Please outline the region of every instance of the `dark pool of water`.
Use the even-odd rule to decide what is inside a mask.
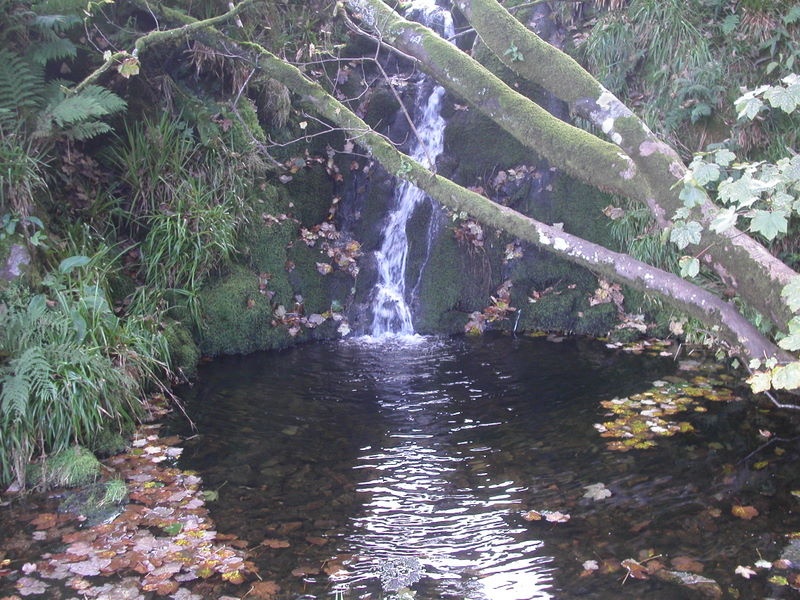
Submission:
[[[666,564],[680,556],[702,563],[703,574],[744,598],[793,597],[789,587],[767,583],[772,570],[747,579],[733,573],[737,566],[778,559],[788,542],[785,534],[800,530],[796,499],[789,492],[800,488],[796,442],[773,443],[749,458],[765,441],[759,429],[790,440],[795,434],[783,416],[778,420],[749,402],[711,403],[708,412],[681,416],[695,425],[695,432],[661,440],[655,449],[622,453],[609,451],[593,425],[607,419],[599,401],[646,390],[654,380],[676,375],[676,361],[609,351],[601,344],[574,339],[559,344],[530,338],[487,337],[476,339],[426,339],[411,343],[346,342],[310,345],[283,352],[222,359],[202,367],[198,383],[181,393],[199,434],[186,442],[181,467],[199,470],[208,489],[219,489],[219,500],[210,505],[219,530],[247,539],[263,579],[279,582],[282,598],[381,598],[404,582],[402,570],[420,572],[412,586],[417,599],[524,600],[543,598],[692,598],[685,588],[660,581],[627,579],[618,562],[657,553]],[[566,523],[530,522],[522,517],[529,510],[558,511],[571,516]],[[732,505],[756,506],[760,517],[747,521],[730,515]],[[585,498],[586,486],[602,482],[613,495],[599,500]],[[596,561],[601,569],[584,573],[584,561]]]

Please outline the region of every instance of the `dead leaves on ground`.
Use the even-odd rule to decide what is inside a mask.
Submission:
[[[256,567],[235,546],[247,545],[229,536],[219,536],[214,529],[200,489],[201,479],[195,474],[166,465],[180,454],[181,449],[173,446],[179,438],[161,439],[156,425],[143,427],[128,453],[110,458],[106,465],[127,481],[129,502],[115,519],[83,529],[63,526],[76,516],[57,513],[40,513],[32,521],[34,539],[59,539],[64,545],[60,552],[43,554],[35,563],[29,563],[15,585],[21,595],[41,594],[49,587],[47,580],[64,580],[69,587],[86,596],[94,585],[88,577],[138,575],[138,589],[162,596],[176,593],[184,583],[218,577],[221,581],[239,585],[256,572]]]

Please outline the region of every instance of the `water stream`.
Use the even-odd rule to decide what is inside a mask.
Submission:
[[[589,341],[552,342],[491,336],[478,339],[391,338],[378,343],[367,339],[304,346],[284,352],[221,359],[202,368],[198,385],[182,394],[200,435],[188,440],[180,466],[200,471],[207,489],[219,489],[219,501],[210,505],[219,530],[246,539],[263,578],[281,585],[280,599],[389,598],[401,583],[409,585],[419,600],[479,600],[692,598],[688,591],[671,583],[626,579],[619,562],[653,552],[666,562],[687,557],[700,563],[705,576],[738,589],[739,598],[791,597],[791,590],[770,586],[766,576],[746,580],[734,573],[737,566],[778,558],[790,532],[800,530],[792,489],[800,489],[796,442],[763,448],[759,427],[789,441],[796,434],[744,402],[710,403],[707,411],[681,415],[696,431],[661,440],[654,449],[622,453],[610,451],[593,425],[608,418],[599,401],[648,389],[653,381],[680,376],[673,360],[617,354]],[[572,517],[566,523],[530,522],[522,517],[530,511],[559,511]],[[748,522],[730,515],[732,505],[755,505],[761,517]],[[599,500],[586,497],[587,486],[602,483],[613,495]],[[610,571],[583,573],[588,560]]]
[[[371,335],[375,336],[390,334],[409,335],[414,333],[411,308],[411,302],[406,283],[406,270],[409,248],[407,223],[418,206],[425,200],[430,201],[424,192],[412,184],[402,181],[397,186],[394,196],[394,207],[384,227],[381,247],[375,254],[379,278],[373,291]],[[412,111],[415,132],[411,147],[410,156],[429,168],[434,168],[436,159],[443,151],[443,138],[445,123],[440,114],[441,105],[445,90],[440,86],[432,84],[426,76],[417,83],[417,100]],[[442,36],[451,37],[454,33],[452,19],[449,11],[436,5],[433,0],[415,0],[407,11],[419,21],[435,28]],[[435,210],[425,238],[428,249],[435,230]]]

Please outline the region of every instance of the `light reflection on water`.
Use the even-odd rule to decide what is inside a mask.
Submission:
[[[704,562],[707,574],[726,587],[753,587],[739,598],[786,597],[763,587],[767,578],[744,580],[733,572],[760,552],[776,560],[786,532],[800,530],[790,490],[800,489],[799,458],[791,445],[768,468],[749,468],[763,453],[747,460],[762,444],[757,428],[769,429],[789,440],[797,434],[789,428],[783,433],[760,412],[755,418],[746,403],[711,406],[708,413],[681,416],[697,428],[693,434],[660,440],[657,449],[621,454],[608,451],[592,425],[605,418],[599,401],[643,391],[654,381],[674,373],[674,362],[611,353],[600,345],[581,340],[552,344],[539,340],[498,337],[439,340],[417,337],[380,342],[369,340],[309,345],[284,352],[221,359],[202,367],[199,383],[182,395],[200,434],[186,441],[181,467],[199,470],[208,489],[219,489],[219,501],[209,505],[219,530],[246,539],[263,578],[280,583],[280,600],[334,597],[335,590],[346,589],[346,600],[382,598],[380,569],[399,557],[418,559],[424,574],[412,587],[418,600],[634,599],[667,600],[685,596],[676,586],[652,580],[622,583],[623,572],[582,577],[582,564],[589,559],[613,565],[648,548],[667,557],[688,556]],[[566,524],[528,523],[521,516],[529,510],[558,510],[573,515]],[[758,504],[764,516],[749,523],[729,516],[731,504]],[[599,502],[585,498],[586,486],[602,482],[614,495]],[[765,498],[776,505],[768,512]]]
[[[345,539],[344,547],[369,558],[357,564],[353,577],[345,579],[357,590],[361,581],[375,578],[383,563],[395,556],[411,555],[419,559],[428,578],[436,581],[439,592],[466,599],[525,600],[550,598],[549,557],[542,552],[542,541],[530,538],[525,528],[508,523],[508,511],[523,509],[522,493],[528,491],[511,480],[470,488],[459,484],[454,475],[462,471],[474,456],[490,454],[493,448],[468,441],[455,442],[452,433],[501,426],[501,421],[478,422],[461,418],[456,402],[447,392],[448,388],[466,389],[470,397],[480,393],[458,368],[446,371],[442,382],[441,364],[457,361],[446,345],[417,337],[396,339],[381,348],[385,357],[374,376],[386,385],[376,386],[379,411],[387,424],[385,441],[380,448],[366,447],[353,468],[367,478],[356,487],[364,499],[362,513],[350,520],[351,533]],[[419,383],[436,377],[436,389],[428,389]]]

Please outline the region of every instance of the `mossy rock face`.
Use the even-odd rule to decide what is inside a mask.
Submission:
[[[329,211],[335,192],[333,183],[330,177],[322,167],[318,165],[301,169],[292,175],[292,181],[286,184],[286,192],[293,205],[290,210],[296,219],[305,226],[309,226],[323,222],[328,216]]]
[[[258,274],[243,266],[235,266],[228,274],[205,287],[200,292],[201,304],[203,308],[203,330],[200,336],[200,348],[203,353],[209,355],[250,353],[261,350],[281,348],[288,345],[289,337],[285,330],[272,326],[272,307],[266,296],[259,289],[259,279]]]
[[[364,120],[371,128],[378,128],[382,129],[392,122],[397,112],[400,108],[400,104],[392,91],[385,87],[378,87],[373,90],[365,113]]]
[[[460,317],[460,325],[451,312],[462,302],[463,272],[461,268],[462,260],[458,246],[450,231],[446,230],[439,235],[433,244],[419,283],[416,310],[415,327],[421,334],[442,333],[453,333],[463,329],[464,316]]]
[[[569,332],[575,331],[577,323],[580,304],[585,295],[577,290],[566,289],[543,296],[533,303],[521,304],[517,306],[518,318],[517,326],[519,330],[534,331],[546,331]]]
[[[469,186],[475,185],[484,177],[490,175],[500,167],[504,168],[510,165],[526,164],[536,160],[535,156],[526,148],[489,119],[474,111],[455,111],[447,124],[444,137],[445,156],[440,165],[440,174],[462,185]]]
[[[165,327],[163,333],[167,341],[169,348],[171,366],[172,370],[181,373],[188,378],[194,377],[200,357],[200,351],[190,331],[178,321],[170,321]]]
[[[288,259],[287,248],[291,243],[295,242],[298,236],[298,228],[296,223],[288,220],[280,223],[253,223],[242,235],[242,240],[248,254],[251,267],[256,274],[262,274],[267,281],[266,288],[272,296],[271,301],[273,305],[286,304],[292,301],[293,291],[286,268]]]
[[[612,303],[601,304],[587,307],[581,310],[575,324],[574,333],[582,335],[586,335],[594,337],[601,337],[607,335],[619,323],[619,314],[616,306]]]

